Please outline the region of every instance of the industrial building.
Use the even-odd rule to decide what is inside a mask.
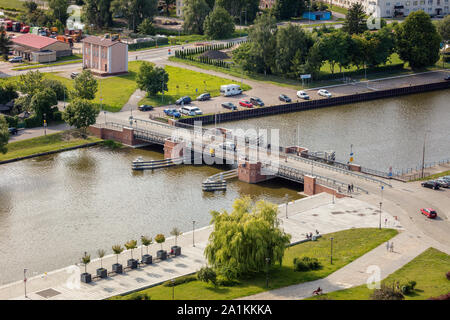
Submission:
[[[13,45],[13,50],[15,55],[23,57],[25,60],[43,63],[56,61],[60,57],[68,56],[72,55],[72,49],[70,44],[47,37],[33,34],[25,34],[12,39]]]

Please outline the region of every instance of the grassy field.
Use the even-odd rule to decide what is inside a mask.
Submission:
[[[383,283],[391,285],[393,281],[407,282],[413,280],[417,282],[415,291],[411,294],[405,296],[405,300],[423,300],[450,292],[450,281],[446,279],[445,275],[450,269],[450,256],[433,248],[430,248],[401,268],[386,278]],[[341,300],[369,300],[373,290],[369,289],[364,285],[357,287],[328,293],[322,296],[330,299]],[[318,299],[316,297],[309,299]]]
[[[325,235],[317,241],[299,244],[286,249],[281,267],[275,266],[271,268],[269,276],[269,290],[323,278],[346,265],[396,235],[398,231],[391,229],[351,229]],[[238,284],[232,287],[218,286],[218,287],[198,281],[181,284],[175,287],[175,299],[198,300],[227,300],[259,293],[268,290],[265,285],[266,281],[266,273],[261,273],[242,280]],[[321,262],[323,268],[315,271],[295,272],[293,268],[293,258],[302,256],[315,257]],[[172,299],[172,288],[161,285],[141,291],[149,296],[153,300]],[[330,264],[330,237],[334,237],[333,244],[333,265]],[[115,297],[111,299],[123,299],[132,298],[133,294],[122,297]]]
[[[0,0],[0,8],[6,9],[7,8],[20,9],[24,9],[23,2],[19,0]]]
[[[346,15],[348,13],[348,9],[341,7],[333,5],[331,5],[327,4],[329,8],[329,10],[340,13]]]
[[[220,86],[223,85],[233,83],[234,81],[207,74],[171,66],[166,66],[165,68],[169,75],[168,92],[164,92],[164,100],[162,100],[162,95],[160,94],[156,96],[144,98],[139,104],[147,104],[155,106],[165,105],[169,103],[174,103],[179,97],[186,96],[190,96],[193,100],[202,93],[209,92],[213,98],[220,95]],[[243,83],[242,89],[247,90],[251,89],[251,87]]]
[[[67,148],[100,141],[102,140],[91,136],[86,139],[84,139],[74,131],[70,130],[65,132],[57,133],[10,143],[7,145],[8,151],[5,155],[0,153],[0,161],[8,160],[21,157]]]

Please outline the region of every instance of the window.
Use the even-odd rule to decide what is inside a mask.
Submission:
[[[390,14],[390,10],[386,10],[386,14],[390,15],[388,14]]]
[[[425,0],[420,0],[420,5],[424,5],[425,4]]]
[[[413,5],[416,6],[418,5],[418,1],[413,1]]]
[[[428,0],[428,4],[431,5],[433,4],[433,0]]]
[[[387,2],[386,5],[388,8],[390,6],[390,2]]]

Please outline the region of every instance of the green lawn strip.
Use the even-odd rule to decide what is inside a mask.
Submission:
[[[435,174],[422,178],[415,179],[410,181],[409,182],[431,180],[437,179],[437,178],[445,176],[450,175],[450,170],[448,170],[443,172]]]
[[[308,242],[292,246],[286,249],[282,267],[276,266],[271,268],[269,276],[269,290],[319,279],[325,277],[353,261],[396,235],[398,231],[390,229],[363,228],[365,229],[350,229],[325,235],[317,241]],[[194,281],[178,285],[174,288],[175,292],[175,299],[198,300],[227,300],[251,295],[266,291],[266,274],[264,273],[252,275],[245,279],[241,280],[239,284],[231,287],[218,286],[218,287],[198,281]],[[305,256],[318,258],[323,267],[319,270],[303,272],[295,272],[293,268],[293,258]],[[149,295],[152,300],[167,299],[172,299],[172,288],[160,285],[139,292]],[[330,264],[330,237],[333,237],[333,264]],[[126,299],[132,297],[132,295],[112,297],[112,299]]]
[[[68,60],[66,61],[53,63],[47,64],[42,64],[29,66],[14,68],[10,69],[12,70],[19,71],[23,70],[36,69],[44,68],[54,66],[58,66],[76,63],[80,63],[83,61],[79,59],[71,59],[73,60]]]
[[[156,106],[171,104],[175,102],[179,97],[186,96],[190,96],[193,100],[202,93],[209,92],[213,98],[220,95],[220,86],[232,83],[240,83],[235,81],[211,75],[204,73],[181,68],[170,66],[166,66],[165,69],[169,75],[168,92],[164,92],[164,98],[163,102],[161,94],[151,97],[147,97],[141,100],[138,104],[146,104]],[[242,89],[246,91],[252,88],[248,85],[243,83]]]
[[[346,15],[348,13],[348,9],[341,7],[333,5],[331,5],[327,4],[329,8],[329,10],[339,13]]]
[[[405,300],[423,300],[450,292],[450,281],[446,279],[445,273],[449,271],[450,261],[450,256],[434,248],[430,248],[388,277],[382,282],[392,286],[393,281],[400,281],[400,283],[405,283],[412,280],[417,282],[415,291],[411,294],[405,296]],[[337,300],[370,300],[370,296],[374,290],[368,289],[366,285],[362,285],[353,288],[327,293],[321,297]],[[310,298],[311,299],[318,299],[318,297]]]
[[[17,9],[22,10],[24,9],[23,2],[19,0],[0,0],[0,8],[4,10],[10,9]]]
[[[15,142],[9,143],[7,146],[8,150],[6,154],[0,154],[0,161],[8,160],[32,155],[52,151],[73,147],[94,142],[101,141],[101,139],[89,136],[85,139],[79,138],[73,138],[66,140],[64,133],[56,133]]]

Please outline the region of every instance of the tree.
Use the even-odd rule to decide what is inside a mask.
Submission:
[[[13,43],[12,42],[9,38],[6,32],[5,33],[5,29],[2,25],[2,27],[0,27],[0,53],[5,61],[6,59],[7,61],[10,48],[11,47]]]
[[[0,153],[4,154],[7,152],[7,148],[6,145],[8,144],[9,136],[8,124],[4,116],[0,114]]]
[[[447,15],[445,18],[437,22],[437,29],[443,40],[447,41],[450,40],[450,15]]]
[[[220,6],[226,9],[230,14],[232,16],[238,21],[242,19],[243,23],[246,16],[248,24],[249,23],[253,22],[257,16],[259,9],[260,0],[216,0],[214,5]]]
[[[133,249],[136,249],[137,247],[137,240],[131,240],[127,242],[126,241],[125,245],[124,245],[127,250],[130,250],[131,258],[132,260],[133,258]]]
[[[138,27],[139,34],[140,33],[146,35],[154,35],[155,33],[155,29],[151,20],[152,19],[147,18],[146,17]]]
[[[82,130],[85,134],[87,127],[96,123],[96,119],[99,113],[99,109],[87,100],[83,99],[74,99],[66,108],[64,112],[62,117],[64,121],[70,125]]]
[[[113,244],[112,249],[117,258],[117,264],[119,263],[118,260],[119,256],[123,251],[124,249],[120,246],[122,245],[114,245]]]
[[[263,58],[259,56],[257,56],[253,50],[251,41],[246,43],[240,44],[238,48],[233,51],[233,60],[237,65],[241,66],[244,71],[262,73],[265,69]]]
[[[323,59],[328,61],[330,65],[332,73],[334,73],[335,64],[339,64],[340,68],[348,66],[351,62],[351,50],[352,41],[350,35],[346,33],[339,29],[338,31],[324,35],[321,41],[321,46]]]
[[[144,19],[149,18],[151,21],[157,13],[157,9],[158,1],[156,0],[114,0],[111,5],[112,7],[112,11],[116,13],[122,12],[128,21],[129,28],[135,32],[137,31],[137,27],[141,24]]]
[[[235,30],[235,26],[232,18],[230,14],[222,7],[216,6],[213,11],[209,13],[209,14],[205,19],[203,28],[206,35],[207,35],[212,39],[223,39],[230,38]]]
[[[15,85],[10,82],[0,83],[0,104],[5,104],[17,98],[18,96]]]
[[[37,3],[36,3],[33,1],[25,1],[23,4],[24,7],[26,8],[28,13],[31,13],[37,9],[38,7]]]
[[[382,283],[380,289],[375,289],[371,296],[372,301],[373,300],[403,300],[404,298],[403,294],[398,290],[396,290],[394,284],[390,287],[383,283]]]
[[[420,68],[433,65],[439,60],[439,55],[440,43],[442,39],[431,20],[430,16],[423,11],[417,11],[410,13],[403,23],[399,24],[395,27],[396,43],[396,50],[402,60],[409,62],[409,65],[414,69]]]
[[[141,241],[142,245],[146,247],[146,251],[148,255],[148,246],[152,244],[152,239],[151,237],[141,236]]]
[[[205,249],[205,256],[211,266],[216,269],[221,273],[226,272],[229,277],[234,276],[238,277],[245,274],[263,271],[267,266],[266,260],[268,257],[271,265],[277,262],[281,263],[286,246],[290,243],[290,236],[279,228],[278,211],[277,205],[264,201],[259,201],[253,205],[249,196],[235,200],[231,214],[226,211],[221,212],[213,211],[211,224],[214,224],[214,229],[210,235],[208,244]]]
[[[28,94],[32,95],[37,92],[42,91],[44,88],[42,83],[43,77],[43,73],[42,73],[37,70],[38,71],[30,71],[25,74],[20,75],[17,83],[18,87],[18,90],[23,94]]]
[[[69,6],[68,0],[49,0],[48,3],[50,9],[51,7],[52,16],[53,14],[54,19],[58,19],[60,21],[66,21],[68,17],[67,10]]]
[[[32,96],[31,100],[31,104],[34,109],[36,116],[41,120],[46,113],[47,119],[51,119],[53,114],[52,107],[57,104],[57,98],[55,92],[49,88],[45,88],[44,90],[36,93]]]
[[[217,284],[217,275],[215,271],[211,268],[209,267],[203,267],[197,272],[197,276],[198,280],[199,280],[206,283],[211,282],[215,287]]]
[[[176,0],[164,0],[164,2],[166,9],[166,15],[169,16],[169,6],[175,4]]]
[[[68,97],[68,90],[66,86],[60,81],[52,79],[44,79],[43,82],[43,87],[48,88],[54,91],[56,95],[58,101],[69,98]]]
[[[83,258],[82,256],[81,261],[85,268],[85,273],[87,273],[87,266],[90,262],[91,260],[90,255],[87,254],[87,252],[85,252]]]
[[[150,95],[155,95],[159,92],[168,91],[167,85],[169,80],[168,74],[163,68],[159,67],[154,68],[153,65],[147,62],[143,62],[140,67],[139,72],[136,79],[138,86],[141,90],[146,91]]]
[[[274,15],[275,15],[278,20],[284,20],[289,19],[293,17],[297,17],[301,15],[304,11],[306,7],[306,1],[290,0],[277,0],[274,5],[273,10]]]
[[[97,252],[97,254],[100,259],[101,264],[101,268],[103,268],[102,265],[102,260],[106,253],[106,251],[102,249],[99,249]]]
[[[205,0],[186,0],[183,10],[184,20],[183,27],[185,32],[196,34],[204,34],[204,23],[206,18],[211,10]]]
[[[177,239],[181,234],[182,236],[182,233],[179,229],[175,227],[175,229],[174,227],[170,233],[173,236],[175,236],[175,246],[177,246]]]
[[[90,100],[94,99],[98,88],[98,84],[96,80],[90,70],[83,70],[83,72],[78,76],[75,79],[73,96],[77,98],[85,99]]]
[[[111,27],[113,23],[112,16],[111,4],[112,0],[84,0],[83,12],[82,15],[83,19],[90,25],[92,24],[95,28]]]
[[[162,245],[165,241],[165,236],[162,234],[157,234],[155,237],[155,241],[161,245],[161,251],[163,247],[162,246]]]
[[[367,25],[365,17],[364,7],[359,3],[354,3],[349,9],[346,15],[346,18],[342,29],[351,35],[357,33],[355,34],[359,34],[367,30]]]

